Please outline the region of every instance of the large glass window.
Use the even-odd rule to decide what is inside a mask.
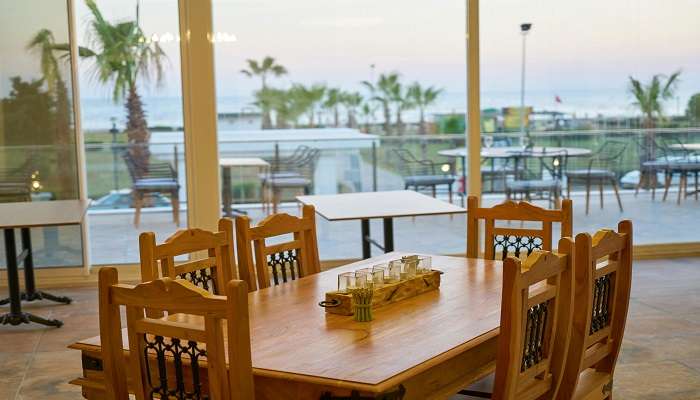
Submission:
[[[465,1],[445,1],[434,7],[420,1],[334,1],[302,0],[293,2],[217,0],[213,3],[219,140],[220,158],[232,165],[224,176],[224,187],[235,211],[247,213],[257,222],[270,211],[261,204],[280,201],[279,211],[297,213],[294,197],[302,193],[321,194],[404,189],[407,176],[418,174],[456,175],[451,200],[460,205],[462,166],[460,159],[441,155],[439,151],[464,147],[466,95]],[[395,223],[396,249],[448,253],[464,253],[465,221],[463,215],[398,219]],[[320,257],[324,259],[360,258],[359,221],[330,223],[318,217]],[[280,191],[280,198],[264,198],[265,192],[261,190],[261,178],[266,172],[264,168],[235,166],[244,157],[258,157],[269,163],[272,170],[295,173],[310,181],[311,185],[290,187]],[[403,161],[399,152],[435,164],[414,169]],[[439,199],[450,200],[447,185],[439,185],[435,194]],[[381,220],[371,230],[382,234]],[[422,188],[423,193],[433,195],[431,188]]]
[[[551,205],[557,196],[570,196],[574,201],[575,231],[592,231],[604,227],[613,227],[619,219],[628,218],[635,222],[635,243],[698,242],[700,230],[681,228],[698,215],[696,178],[700,172],[700,120],[698,115],[700,94],[700,45],[696,39],[700,34],[696,21],[700,15],[696,1],[678,1],[671,4],[654,1],[594,1],[567,3],[551,0],[535,2],[497,0],[481,2],[481,95],[483,142],[482,158],[485,201],[491,203],[502,201],[505,195],[515,198],[530,198],[542,205]]]
[[[181,226],[187,226],[183,133],[183,120],[180,67],[178,1],[174,0],[95,0],[76,0],[77,37],[82,50],[80,62],[82,124],[85,140],[88,196],[94,200],[89,210],[93,264],[138,263],[138,234],[143,231],[154,231],[161,241],[177,230],[176,221]]]
[[[68,9],[65,1],[50,1],[29,0],[21,2],[0,2],[0,202],[33,202],[77,199],[79,195],[78,174],[71,74]],[[35,265],[40,266],[82,266],[81,232],[79,226],[31,228]],[[2,254],[0,263],[4,263],[6,258]]]

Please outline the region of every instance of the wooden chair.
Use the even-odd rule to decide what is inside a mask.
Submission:
[[[464,390],[460,394],[476,397],[485,397],[495,399],[522,400],[537,399],[541,400],[554,399],[557,393],[565,365],[571,328],[573,301],[573,278],[574,244],[572,238],[562,238],[559,242],[558,253],[536,250],[523,262],[515,257],[508,257],[504,263],[500,327],[493,394]]]
[[[249,400],[254,398],[247,291],[245,281],[231,281],[226,285],[225,296],[213,295],[182,279],[174,280],[166,277],[134,286],[119,284],[117,268],[102,268],[99,272],[99,313],[100,335],[106,393],[112,400],[128,400],[127,374],[137,400],[160,398],[188,398],[235,399]],[[124,356],[120,306],[125,306],[128,337],[129,359]],[[168,315],[179,314],[177,321],[148,317],[145,312],[146,307],[166,311]]]
[[[510,254],[520,259],[521,255],[528,255],[537,249],[552,251],[552,223],[561,223],[561,237],[572,237],[572,201],[564,198],[560,209],[550,210],[542,208],[527,202],[519,202],[507,201],[490,208],[480,208],[478,198],[471,195],[468,199],[467,216],[467,258],[479,258],[479,221],[484,219],[485,227],[485,242],[483,254],[485,259],[495,259],[499,251],[503,260]],[[496,226],[496,221],[542,222],[542,228],[521,228]]]
[[[218,225],[219,232],[212,232],[199,229],[185,229],[179,230],[160,245],[156,245],[156,238],[154,232],[143,232],[139,237],[139,245],[142,282],[152,281],[161,277],[182,278],[214,294],[221,294],[226,282],[237,278],[235,261],[233,255],[233,223],[231,219],[221,218]],[[205,251],[208,257],[196,259],[181,263],[175,263],[175,257]]]
[[[628,219],[618,223],[618,232],[611,230],[600,230],[592,237],[586,233],[576,235],[575,286],[575,298],[573,326],[567,362],[558,399],[611,399],[614,368],[619,354],[626,322],[631,287],[632,253],[632,223]]]
[[[250,219],[245,216],[237,217],[236,222],[237,249],[240,279],[245,280],[248,284],[250,290],[260,289],[312,274],[320,272],[320,265],[317,242],[314,206],[304,204],[301,219],[284,213],[270,215],[254,227],[250,227]],[[293,240],[275,244],[266,244],[266,239],[286,234],[293,234]]]

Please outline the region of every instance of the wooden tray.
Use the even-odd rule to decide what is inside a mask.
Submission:
[[[442,272],[435,270],[430,271],[430,272],[416,275],[416,277],[406,280],[398,282],[386,284],[375,288],[372,300],[372,309],[403,300],[433,290],[439,289],[440,285],[440,276]],[[326,312],[330,313],[350,316],[354,314],[352,295],[348,293],[342,293],[335,291],[326,293],[325,301],[320,304],[324,307]]]

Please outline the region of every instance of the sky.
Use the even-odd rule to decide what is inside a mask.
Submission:
[[[293,82],[309,83],[322,82],[347,89],[359,89],[358,81],[375,77],[381,72],[398,71],[406,82],[415,81],[444,88],[449,93],[463,93],[466,87],[465,0],[228,0],[214,0],[214,30],[235,35],[236,42],[217,43],[215,48],[217,96],[247,96],[260,86],[258,80],[247,78],[239,72],[248,58],[259,59],[267,55],[273,56],[290,71],[288,76],[271,82],[279,86],[288,86]],[[575,2],[556,0],[482,0],[480,12],[481,56],[481,87],[485,99],[498,97],[498,93],[516,93],[520,89],[521,47],[520,22],[530,22],[534,25],[527,37],[526,90],[566,96],[570,93],[595,91],[625,93],[629,75],[646,81],[654,74],[668,74],[679,69],[683,71],[678,89],[680,101],[685,102],[690,95],[700,90],[700,0],[592,0]],[[22,2],[3,1],[0,7],[0,74],[3,80],[14,74],[26,76],[36,73],[37,60],[22,54],[23,43],[41,26],[51,26],[60,31],[59,10],[46,9],[56,0],[26,0]],[[147,34],[177,33],[178,28],[177,0],[141,0],[141,23]],[[142,88],[146,96],[180,96],[179,48],[176,42],[162,44],[170,59],[164,86],[156,88],[152,85]],[[97,0],[108,20],[134,19],[136,0]],[[80,72],[81,94],[86,97],[109,97],[110,91],[90,78],[89,66],[83,63]],[[87,10],[82,1],[76,0],[79,42],[87,45]],[[5,82],[0,84],[0,94],[7,93]],[[5,54],[21,55],[9,60]],[[34,13],[37,7],[45,11],[38,15]]]

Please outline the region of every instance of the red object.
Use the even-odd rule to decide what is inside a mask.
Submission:
[[[555,102],[561,104],[562,102],[561,98],[557,95],[555,95]]]

